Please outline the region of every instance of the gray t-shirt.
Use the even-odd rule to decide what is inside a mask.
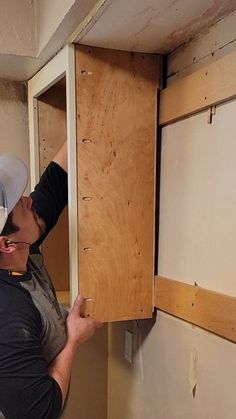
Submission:
[[[32,273],[32,279],[21,282],[21,285],[28,290],[35,305],[40,312],[42,323],[42,333],[40,337],[43,354],[48,364],[54,359],[64,346],[66,341],[66,335],[65,320],[68,313],[64,308],[59,305],[56,297],[54,288],[48,273],[43,263],[43,259],[41,254],[32,254],[29,256],[28,267],[28,271]]]

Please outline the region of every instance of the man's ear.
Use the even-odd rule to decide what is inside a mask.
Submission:
[[[14,252],[16,249],[16,245],[13,243],[11,241],[8,237],[4,236],[0,236],[0,252],[5,253],[9,253],[7,254]]]

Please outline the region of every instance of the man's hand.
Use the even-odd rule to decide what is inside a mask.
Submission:
[[[72,349],[75,350],[79,344],[85,342],[94,335],[96,329],[100,328],[103,324],[91,318],[86,318],[82,317],[81,313],[83,304],[85,303],[85,299],[80,295],[76,298],[73,307],[66,320],[67,330],[68,335],[67,338],[67,344],[72,346]]]
[[[85,301],[83,297],[79,295],[76,299],[74,303],[73,307],[67,318],[66,322],[67,328],[67,341],[65,346],[63,349],[52,362],[49,367],[49,374],[52,378],[56,380],[60,387],[61,388],[63,404],[65,400],[68,389],[73,359],[77,348],[80,344],[86,341],[93,336],[96,330],[102,326],[102,323],[90,318],[85,318],[81,316],[81,312],[82,306]]]

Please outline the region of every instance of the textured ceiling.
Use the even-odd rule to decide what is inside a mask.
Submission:
[[[105,4],[104,10],[101,16],[97,20],[96,15],[83,29],[80,34],[76,37],[75,42],[88,45],[136,51],[168,53],[189,40],[199,33],[236,8],[236,0],[130,0],[108,0]]]

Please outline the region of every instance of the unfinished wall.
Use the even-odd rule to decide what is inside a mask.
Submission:
[[[236,345],[166,314],[158,312],[156,322],[150,321],[129,322],[110,325],[109,332],[108,395],[108,419],[190,419],[234,419],[235,415],[236,403],[234,395]],[[204,58],[208,47],[208,59],[213,58],[217,51],[211,56],[211,46],[217,49],[215,43],[216,30],[218,34],[217,39],[221,49],[227,51],[227,43],[234,42],[235,17],[230,16],[213,27],[202,37],[179,50],[169,57],[169,75],[171,74],[170,69],[180,78],[185,74],[188,66],[188,74],[195,71],[196,67],[204,64]],[[189,184],[199,176],[197,170],[192,178],[194,158],[198,157],[199,167],[204,166],[207,152],[210,162],[218,162],[214,174],[218,174],[220,169],[229,170],[229,178],[223,182],[228,182],[225,192],[229,201],[231,194],[227,194],[227,190],[232,192],[232,199],[234,203],[234,191],[235,175],[228,164],[231,154],[235,155],[233,143],[233,151],[225,143],[226,139],[222,131],[221,149],[213,142],[207,151],[209,136],[204,139],[205,144],[198,145],[197,139],[193,140],[196,148],[191,156],[183,154],[176,171],[181,170],[187,180],[190,173]],[[178,200],[185,199],[185,189],[178,192],[178,186],[173,184],[173,189],[167,193],[171,193],[171,200],[165,207],[171,206],[172,218],[175,204],[178,215],[174,221],[174,239],[181,247],[182,251],[172,272],[174,278],[179,266],[186,267],[189,261],[188,248],[184,253],[184,246],[189,227],[186,221],[179,225]],[[222,252],[209,260],[208,269],[203,285],[213,289],[216,284],[217,290],[235,294],[234,281],[229,280],[228,272],[224,275],[219,276],[215,285],[214,282],[215,265],[224,269],[227,265],[227,249],[221,259]],[[226,241],[231,230],[222,229],[220,217],[217,224],[213,222],[210,228],[205,224],[195,227],[208,229],[215,235],[214,248],[205,248],[205,260],[199,260],[199,264],[192,265],[188,273],[195,273],[196,267],[206,263],[208,251],[211,257],[223,237]],[[175,255],[168,230],[169,244],[161,249],[160,274],[167,273],[163,270],[169,269]],[[132,365],[124,360],[125,329],[134,331],[134,357]],[[191,141],[196,132],[196,122],[205,116],[207,112],[192,117],[193,123],[186,122],[187,130],[183,131],[184,139]],[[170,143],[176,141],[180,123],[164,129],[163,136]],[[204,203],[204,196],[200,196],[199,206],[214,204],[213,208],[221,204],[217,201],[210,202],[209,195]],[[213,167],[209,166],[209,173],[206,168],[205,182],[210,186]],[[181,241],[176,240],[176,230],[178,225],[183,235]],[[221,107],[223,112],[235,104],[232,103]],[[225,190],[219,182],[219,188],[215,187],[215,193]],[[198,48],[198,64],[193,60]],[[230,224],[231,212],[224,221]],[[162,239],[168,231],[161,229]],[[231,111],[226,114],[231,115],[230,124],[234,123]],[[163,209],[162,217],[168,217],[167,212]],[[212,265],[212,277],[208,276]],[[199,131],[199,140],[203,137]],[[216,209],[222,212],[222,206]],[[222,218],[226,218],[226,214],[222,213]],[[183,51],[188,51],[186,57]],[[192,257],[194,253],[193,247],[191,253]],[[168,228],[168,221],[164,225]],[[226,230],[226,237],[222,236]],[[188,197],[189,189],[186,192]]]
[[[29,168],[29,151],[28,128],[28,116],[26,90],[25,85],[19,83],[0,80],[0,124],[1,128],[0,139],[0,152],[5,152],[14,154],[21,158],[27,165]]]

